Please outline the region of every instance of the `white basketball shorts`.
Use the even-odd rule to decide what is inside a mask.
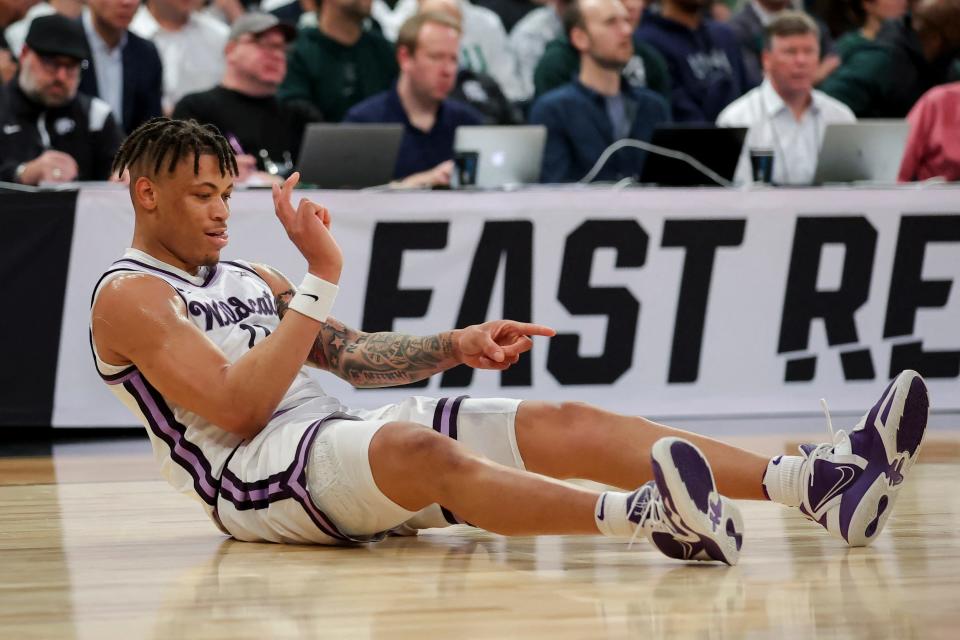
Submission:
[[[515,419],[520,400],[494,398],[488,399],[411,397],[399,403],[372,410],[349,410],[361,420],[332,420],[324,425],[313,444],[306,471],[308,489],[315,504],[345,534],[358,537],[367,536],[390,530],[404,524],[413,529],[440,527],[463,523],[457,516],[439,505],[432,505],[419,512],[407,511],[386,497],[375,484],[369,460],[369,446],[374,435],[385,423],[400,421],[417,423],[455,439],[474,452],[500,464],[519,469],[525,469],[516,440]]]

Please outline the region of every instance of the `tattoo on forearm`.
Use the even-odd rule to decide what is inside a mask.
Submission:
[[[278,316],[282,319],[287,311],[295,293],[294,289],[289,289],[280,293],[275,296],[275,304]]]
[[[309,353],[308,361],[320,368],[328,370],[357,387],[379,387],[400,385],[418,381],[445,370],[455,365],[452,335],[448,333],[425,337],[420,337],[390,332],[365,333],[350,328],[331,316],[322,326],[320,332]],[[274,297],[279,317],[283,319],[295,292],[289,289]]]
[[[453,344],[450,334],[421,337],[389,332],[361,333],[348,328],[336,321],[328,321],[321,332],[328,369],[356,387],[376,387],[400,385],[418,381],[451,367],[456,363],[453,357]]]

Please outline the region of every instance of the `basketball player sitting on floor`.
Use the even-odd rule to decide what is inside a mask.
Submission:
[[[228,203],[237,169],[229,144],[213,129],[190,122],[155,119],[133,132],[116,155],[114,171],[128,170],[136,224],[131,248],[105,272],[94,291],[91,327],[97,370],[116,395],[146,426],[163,474],[176,489],[198,498],[219,529],[239,540],[333,544],[377,541],[391,532],[466,523],[503,535],[594,534],[628,538],[642,534],[671,558],[737,563],[744,528],[734,499],[770,499],[795,508],[853,546],[869,545],[882,530],[904,478],[916,459],[928,418],[928,395],[918,373],[902,372],[850,433],[838,432],[832,442],[771,460],[708,438],[582,404],[490,399],[416,397],[379,409],[350,411],[330,396],[304,371],[308,363],[361,387],[398,385],[420,380],[461,364],[482,369],[505,370],[532,346],[531,336],[553,336],[546,326],[501,320],[424,337],[356,331],[330,316],[343,259],[331,230],[328,210],[308,200],[290,204],[297,174],[272,192],[277,216],[309,269],[298,289],[270,266],[219,259],[227,243]],[[591,479],[626,491],[595,492],[563,481],[572,478]]]

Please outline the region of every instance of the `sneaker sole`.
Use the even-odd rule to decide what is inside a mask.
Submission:
[[[742,543],[744,529],[741,513],[735,504],[717,492],[711,468],[708,462],[694,445],[680,438],[668,437],[657,441],[652,450],[654,476],[665,505],[679,516],[685,528],[696,534],[710,558],[731,565],[737,564]]]
[[[915,462],[921,446],[929,414],[929,399],[927,389],[921,376],[916,371],[904,371],[891,383],[878,406],[864,417],[863,429],[875,429],[878,435],[877,442],[882,444],[883,450],[870,451],[876,459],[870,461],[863,474],[851,488],[845,491],[840,503],[835,530],[852,546],[859,547],[871,544],[883,529],[891,513],[902,483]]]

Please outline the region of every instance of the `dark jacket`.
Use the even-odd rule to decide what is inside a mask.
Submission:
[[[123,81],[123,129],[128,133],[147,120],[162,115],[161,99],[163,76],[161,59],[154,44],[128,31],[126,44],[122,51]],[[99,97],[96,73],[92,55],[88,67],[82,71],[79,91],[88,95]]]
[[[903,19],[886,23],[874,43],[867,42],[847,54],[842,65],[819,86],[821,90],[848,105],[858,117],[904,118],[919,98],[933,86],[947,82],[951,79],[951,66],[957,52],[950,52],[931,62],[925,58],[920,40],[912,25],[911,17],[907,15]]]
[[[672,80],[671,99],[673,119],[679,122],[704,122],[713,123],[724,108],[752,87],[747,77],[739,44],[733,32],[728,26],[705,18],[696,30],[692,30],[677,22],[665,18],[655,11],[647,10],[636,33],[638,38],[654,46],[665,58]]]
[[[535,98],[553,89],[570,82],[579,74],[580,64],[580,55],[565,36],[548,43],[534,73]],[[670,102],[670,79],[667,65],[661,54],[652,46],[634,37],[635,56],[623,71],[624,79],[634,87],[645,87],[659,94]]]
[[[531,124],[541,124],[547,126],[547,138],[542,167],[541,182],[548,183],[577,182],[588,173],[607,147],[614,142],[613,126],[608,114],[604,97],[576,80],[543,95],[533,103],[529,119]],[[622,82],[621,92],[627,102],[631,122],[630,137],[648,142],[656,126],[670,121],[670,106],[660,95],[644,88],[633,88]],[[646,153],[628,147],[614,153],[595,179],[603,181],[618,180],[625,177],[635,177],[640,174]]]
[[[99,99],[78,93],[73,100],[62,106],[49,109],[30,100],[21,90],[16,77],[0,91],[0,181],[13,182],[17,165],[33,160],[49,149],[68,153],[78,164],[78,181],[105,180],[109,177],[112,160],[122,140],[122,134],[107,104]]]

